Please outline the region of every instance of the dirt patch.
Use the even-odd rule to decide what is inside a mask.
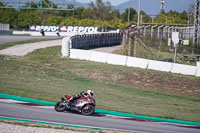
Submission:
[[[156,91],[157,90],[166,92],[179,94],[182,95],[191,97],[200,98],[200,78],[195,78],[187,76],[178,76],[174,74],[165,73],[165,72],[154,71],[150,72],[145,70],[146,71],[134,71],[134,68],[130,68],[130,70],[122,70],[122,69],[117,71],[105,70],[83,70],[73,70],[73,73],[79,74],[79,76],[81,72],[81,76],[97,80],[104,81],[112,81],[113,83],[126,84],[134,87],[139,88],[146,90],[152,90]],[[114,53],[116,54],[121,52],[118,52],[122,49],[122,45],[111,47],[110,47],[95,49],[97,51]]]
[[[108,82],[106,81],[112,82],[118,84],[124,84],[132,86],[130,87],[140,88],[145,90],[162,91],[175,94],[174,93],[182,95],[196,98],[200,98],[200,78],[196,78],[184,76],[182,76],[160,72],[152,71],[153,72],[143,71],[135,71],[134,68],[124,70],[122,69],[116,71],[114,70],[109,70],[105,69],[101,70],[97,69],[77,69],[69,70],[73,73],[79,76],[100,81]]]

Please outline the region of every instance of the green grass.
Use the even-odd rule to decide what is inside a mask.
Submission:
[[[22,41],[15,42],[3,43],[5,44],[0,44],[0,50],[13,46],[21,44],[25,44],[38,42],[52,40],[62,39],[60,38],[55,38],[51,39],[47,38],[49,39],[45,38],[47,39],[44,38],[42,39],[34,39]]]
[[[130,73],[136,73],[142,75],[151,75],[155,73],[156,77],[162,76],[171,78],[175,78],[179,80],[184,79],[198,82],[199,78],[188,76],[183,76],[172,74],[154,71],[133,68],[129,68],[124,66],[116,66],[100,63],[85,61],[75,60],[67,58],[61,58],[60,51],[61,47],[50,47],[52,48],[41,49],[23,57],[12,57],[0,55],[0,92],[25,97],[56,102],[66,93],[72,95],[88,89],[94,90],[97,103],[97,108],[101,109],[117,111],[149,116],[182,120],[189,121],[200,122],[200,96],[193,97],[172,92],[169,92],[157,89],[146,89],[141,86],[145,86],[145,82],[139,87],[131,82],[127,82],[131,77]],[[118,78],[125,76],[127,80]],[[135,79],[132,81],[142,80],[143,79]]]

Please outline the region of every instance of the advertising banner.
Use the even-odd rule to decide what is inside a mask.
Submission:
[[[42,29],[45,32],[57,32],[55,31],[62,32],[68,32],[83,33],[93,33],[98,32],[99,28],[97,27],[91,27],[75,26],[52,26],[36,25],[29,25],[29,31],[41,32]]]

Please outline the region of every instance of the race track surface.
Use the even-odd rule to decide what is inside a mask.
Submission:
[[[7,117],[23,119],[42,121],[66,124],[77,125],[93,127],[104,128],[109,129],[113,129],[125,131],[143,132],[156,133],[199,133],[200,131],[199,129],[193,128],[187,128],[167,123],[155,122],[143,122],[127,120],[120,119],[116,119],[100,114],[95,114],[91,116],[84,116],[80,114],[76,113],[62,112],[57,112],[53,109],[40,108],[23,105],[8,103],[0,102],[0,116],[3,117]]]
[[[14,35],[10,36],[6,35],[8,36],[2,35],[0,35],[0,44],[8,43],[9,42],[13,42],[22,41],[36,39],[48,39],[51,38],[49,39],[55,38],[59,38],[57,37],[49,37],[37,36],[39,37],[33,36],[16,36]]]

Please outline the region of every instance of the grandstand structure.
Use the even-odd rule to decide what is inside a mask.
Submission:
[[[35,1],[31,0],[0,0],[0,8],[8,8],[23,9],[40,10],[74,10],[75,0],[33,0]]]

